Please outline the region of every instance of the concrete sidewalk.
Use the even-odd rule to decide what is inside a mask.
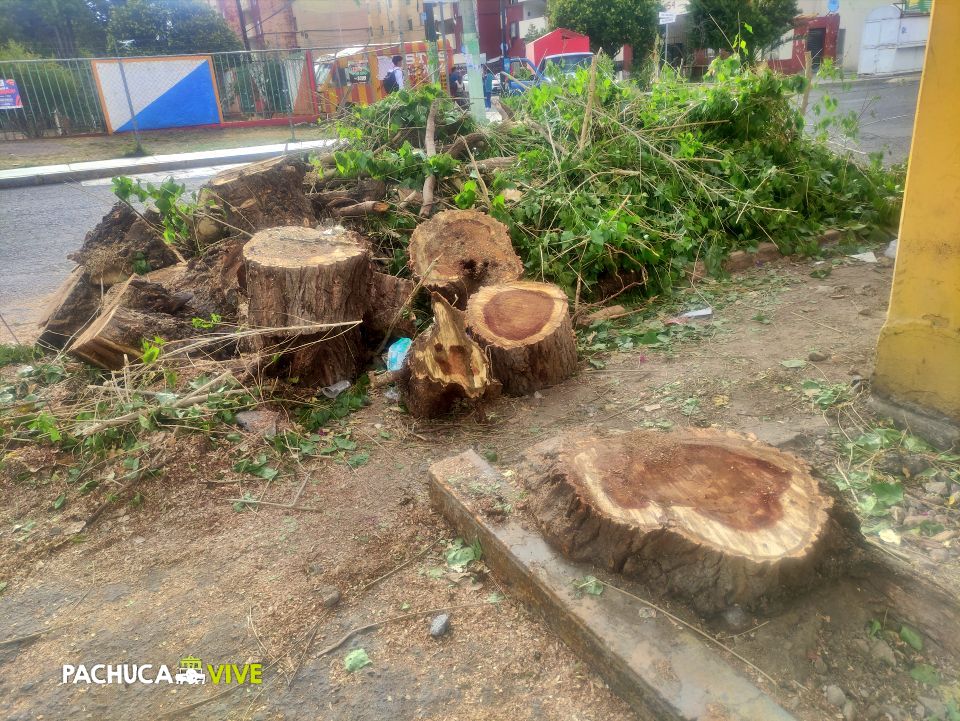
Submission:
[[[252,162],[283,154],[332,146],[337,141],[326,139],[319,140],[163,155],[136,157],[12,169],[0,171],[0,189],[42,185],[112,177],[118,175],[137,174],[180,169]]]

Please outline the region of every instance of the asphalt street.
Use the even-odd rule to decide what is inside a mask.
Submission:
[[[73,266],[64,256],[80,247],[85,235],[111,207],[114,201],[108,180],[81,183],[0,190],[0,314],[17,329],[23,329],[25,338],[31,336],[31,326],[39,317],[45,298],[57,288]],[[811,110],[826,92],[838,99],[840,113],[855,111],[860,117],[861,135],[856,142],[834,141],[861,153],[885,151],[888,162],[901,162],[908,156],[919,81],[918,75],[913,77],[853,82],[850,86],[832,85],[812,92],[810,102]],[[156,176],[173,175],[194,191],[216,170],[201,168],[160,174]],[[9,342],[4,329],[0,328],[0,342]],[[156,182],[161,178],[144,176]]]
[[[837,114],[842,115],[853,111],[859,118],[859,134],[856,140],[833,139],[839,144],[852,150],[864,153],[883,152],[885,164],[904,162],[909,153],[919,86],[919,75],[903,77],[858,81],[846,85],[832,84],[813,91],[811,95],[808,123],[814,119],[813,107],[826,92],[838,101]]]
[[[110,209],[116,201],[108,179],[85,182],[0,190],[0,313],[16,332],[22,329],[24,337],[31,337],[33,324],[38,320],[46,299],[62,282],[75,265],[65,257],[80,247],[85,236]],[[192,169],[167,173],[134,176],[157,183],[171,174],[185,184],[189,192],[195,190],[214,173],[214,169]],[[6,329],[0,326],[0,342],[10,342]]]

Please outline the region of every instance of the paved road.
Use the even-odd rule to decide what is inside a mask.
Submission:
[[[55,290],[73,265],[64,257],[81,245],[84,236],[109,209],[113,201],[108,180],[76,184],[5,190],[0,190],[0,311],[8,321],[25,330],[36,320],[43,304],[43,298]],[[901,162],[908,154],[919,79],[912,77],[852,83],[848,88],[837,85],[812,93],[811,108],[826,91],[838,98],[841,112],[855,111],[861,115],[861,136],[854,149],[866,153],[883,150],[889,153],[889,162]],[[213,173],[213,169],[193,169],[173,173],[193,190]],[[0,330],[0,339],[6,343],[5,331]]]
[[[919,75],[894,78],[852,82],[845,88],[839,85],[831,85],[815,91],[811,95],[808,123],[815,117],[812,108],[825,92],[838,99],[838,114],[844,114],[854,111],[860,117],[860,132],[857,141],[837,140],[844,146],[863,153],[885,152],[885,163],[898,163],[906,160],[909,152],[919,85]]]
[[[25,337],[30,337],[48,296],[55,291],[74,265],[66,256],[80,247],[84,237],[110,209],[116,200],[111,191],[109,179],[98,181],[0,190],[0,312],[11,325]],[[205,180],[221,168],[204,168],[172,172],[174,176],[187,185],[188,191],[196,190]],[[172,173],[134,175],[156,183]],[[0,326],[0,342],[11,342],[6,331]]]

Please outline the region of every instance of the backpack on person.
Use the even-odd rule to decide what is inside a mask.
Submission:
[[[382,79],[382,83],[385,93],[390,94],[399,90],[399,85],[396,77],[395,70],[391,69],[389,73]]]

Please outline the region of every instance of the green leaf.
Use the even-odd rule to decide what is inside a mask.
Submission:
[[[355,672],[372,663],[366,651],[362,647],[352,651],[345,656],[344,661],[345,669],[351,673]]]
[[[936,686],[940,684],[942,680],[939,672],[934,667],[927,664],[918,664],[910,670],[910,676],[915,680],[929,686]]]
[[[366,464],[369,460],[369,452],[365,451],[362,451],[351,456],[347,461],[348,466],[352,468],[357,468]]]
[[[52,506],[54,510],[60,510],[64,506],[66,502],[66,497],[67,499],[65,492],[55,499]]]
[[[596,578],[592,576],[585,576],[573,582],[578,593],[585,593],[590,595],[599,596],[603,593],[604,587],[602,583]]]
[[[784,367],[792,369],[802,368],[806,366],[807,362],[801,359],[789,359],[787,360],[783,360],[779,363]]]
[[[878,502],[886,506],[891,506],[901,502],[904,496],[902,484],[898,483],[875,483],[870,486],[871,492],[875,495]]]
[[[906,643],[912,647],[917,651],[922,651],[924,644],[922,636],[915,630],[908,626],[903,625],[900,631],[900,638]]]
[[[456,569],[462,569],[470,563],[479,560],[482,556],[482,549],[478,540],[471,545],[465,545],[462,539],[456,539],[446,554],[446,561],[449,567]]]

